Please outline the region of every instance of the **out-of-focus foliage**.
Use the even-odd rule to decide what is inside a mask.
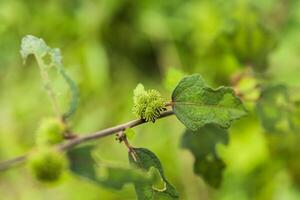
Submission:
[[[66,119],[76,112],[79,96],[77,87],[75,83],[67,74],[62,63],[62,56],[58,48],[49,48],[43,40],[31,35],[26,35],[22,40],[20,52],[25,64],[28,56],[30,55],[34,55],[40,70],[41,76],[43,80],[45,89],[47,90],[49,97],[52,102],[53,107],[57,114],[60,118],[60,107],[57,102],[56,96],[57,96],[56,92],[53,89],[51,85],[51,81],[49,77],[49,72],[50,68],[55,68],[62,77],[66,83],[69,87],[71,92],[71,101],[69,110],[62,115],[64,119]],[[47,55],[51,60],[46,60]]]
[[[79,87],[80,97],[77,112],[70,120],[71,128],[77,133],[87,133],[132,119],[132,90],[140,81],[148,88],[157,88],[167,100],[183,74],[200,73],[210,85],[214,86],[234,84],[233,78],[238,77],[246,70],[251,69],[251,79],[258,83],[252,97],[253,85],[242,91],[241,98],[257,99],[257,89],[262,92],[258,101],[259,111],[246,102],[249,116],[235,123],[228,131],[229,142],[227,146],[217,146],[216,152],[226,165],[223,175],[223,179],[218,190],[213,190],[203,180],[201,176],[195,176],[193,169],[195,157],[186,150],[178,148],[185,128],[173,117],[135,128],[136,135],[130,142],[135,146],[141,146],[151,149],[159,157],[169,181],[176,187],[181,199],[195,200],[206,199],[234,200],[271,199],[298,200],[300,196],[299,181],[300,174],[299,149],[299,137],[300,61],[300,2],[296,0],[220,0],[160,1],[96,0],[92,1],[76,0],[51,0],[47,1],[29,0],[0,1],[0,142],[0,160],[4,160],[26,152],[31,149],[35,142],[35,133],[41,119],[54,115],[49,101],[44,93],[38,69],[34,59],[30,55],[24,65],[19,54],[20,41],[23,36],[30,34],[46,40],[48,45],[60,48],[64,56],[64,66]],[[136,199],[134,187],[128,183],[120,190],[110,190],[82,180],[69,173],[63,175],[59,186],[50,187],[37,183],[24,168],[16,168],[0,174],[0,199],[24,200],[55,199],[61,200],[98,199]],[[112,137],[97,141],[92,151],[96,158],[105,163],[119,164],[128,167],[127,150]],[[293,123],[271,122],[272,127],[280,128],[280,132],[271,131],[260,124],[266,124],[256,115],[264,111],[273,121],[274,107],[268,110],[269,105],[278,103],[274,98],[266,98],[267,87],[281,84],[287,88],[290,104],[284,101],[279,110],[281,116],[286,115],[290,118],[280,117],[280,121],[289,121]],[[62,105],[69,105],[68,86],[51,70],[53,87],[57,93],[57,97]]]
[[[152,185],[161,177],[157,176],[156,168],[152,169],[148,171],[144,171],[134,168],[116,166],[112,166],[104,164],[100,162],[96,162],[92,155],[93,146],[89,146],[85,146],[77,148],[73,150],[69,151],[68,156],[71,161],[71,172],[77,175],[81,178],[86,179],[97,185],[118,190],[122,189],[125,184],[133,184],[137,185],[146,184]]]
[[[216,151],[217,144],[228,144],[228,135],[227,131],[213,124],[208,124],[200,129],[196,132],[188,130],[184,133],[181,146],[190,150],[193,154],[195,158],[194,167],[194,172],[204,177],[204,180],[210,185],[217,188],[221,185],[222,177],[222,172],[225,167],[225,163],[220,159]]]
[[[266,130],[271,131],[269,132],[283,131],[289,128],[290,124],[292,126],[291,122],[289,118],[292,117],[292,109],[290,106],[289,97],[287,89],[284,85],[278,85],[264,89],[259,100],[257,104],[257,112],[259,117],[261,118],[262,124]]]

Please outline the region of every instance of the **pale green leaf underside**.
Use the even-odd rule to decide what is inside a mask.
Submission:
[[[53,93],[52,100],[56,95],[51,86],[51,82],[50,82],[49,78],[45,78],[45,75],[48,76],[48,70],[52,67],[54,67],[62,77],[70,89],[71,95],[71,100],[69,105],[69,109],[63,114],[63,118],[68,118],[75,113],[78,103],[79,98],[79,94],[78,89],[76,84],[66,72],[63,65],[62,60],[62,56],[60,50],[57,48],[51,48],[46,44],[44,40],[31,35],[28,35],[22,38],[21,48],[20,52],[24,62],[30,54],[34,55],[37,61],[41,71],[44,75],[43,77],[46,90],[52,90],[49,92]],[[49,64],[44,62],[43,58],[47,55],[49,55],[51,59]]]
[[[159,171],[161,178],[165,183],[165,185],[162,190],[157,188],[157,186],[152,183],[137,183],[135,184],[135,188],[137,195],[137,199],[140,200],[174,200],[179,198],[178,194],[175,188],[169,183],[164,174],[163,168],[160,162],[160,161],[154,153],[147,149],[143,148],[134,148],[136,158],[133,157],[132,154],[129,154],[129,161],[133,166],[146,171],[150,170],[151,168],[155,168]]]
[[[247,113],[241,101],[234,93],[233,89],[228,87],[221,87],[217,89],[213,89],[207,86],[201,76],[197,74],[189,76],[182,79],[177,86],[173,92],[172,97],[173,106],[173,110],[176,116],[188,129],[193,130],[197,130],[206,124],[213,123],[218,125],[223,128],[228,128],[231,124],[232,121],[238,119],[243,116]]]

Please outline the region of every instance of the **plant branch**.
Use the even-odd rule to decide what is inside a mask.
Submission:
[[[118,132],[123,131],[128,128],[131,128],[148,122],[142,119],[136,119],[123,124],[118,125],[116,126],[101,130],[96,132],[81,136],[82,137],[79,136],[64,143],[57,145],[57,148],[61,151],[66,151],[84,142],[90,141],[104,137],[111,135]],[[3,171],[15,166],[18,166],[27,160],[28,154],[24,155],[20,156],[6,161],[0,162],[0,171]],[[162,118],[167,117],[174,114],[173,111],[169,110],[168,111],[162,112],[160,116],[157,118]]]

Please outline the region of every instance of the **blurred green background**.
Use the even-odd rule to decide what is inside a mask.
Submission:
[[[135,117],[131,112],[132,102],[132,90],[140,81],[148,88],[157,88],[169,101],[176,76],[181,73],[187,74],[200,73],[211,86],[230,85],[233,75],[250,67],[254,69],[254,74],[264,82],[285,84],[299,95],[300,77],[300,0],[188,0],[156,1],[142,0],[138,1],[122,0],[0,0],[0,160],[8,159],[28,151],[33,147],[36,128],[42,119],[53,115],[50,103],[44,90],[36,62],[32,57],[24,66],[19,51],[22,37],[31,34],[44,39],[49,46],[61,48],[66,69],[77,83],[80,90],[80,101],[77,113],[70,121],[74,131],[82,134],[91,132],[131,120]],[[180,148],[180,141],[184,128],[175,117],[166,118],[154,124],[150,123],[136,128],[137,135],[131,142],[134,146],[149,148],[158,155],[164,167],[166,175],[179,192],[181,199],[192,200],[218,199],[223,200],[273,199],[287,200],[300,199],[300,180],[300,162],[295,155],[292,174],[285,163],[290,154],[273,154],[269,144],[269,135],[265,133],[251,105],[248,105],[250,115],[235,123],[229,130],[230,143],[226,146],[218,145],[218,151],[227,166],[220,189],[214,189],[207,185],[199,176],[195,176],[193,169],[194,158],[188,150]],[[48,187],[39,183],[31,177],[26,168],[22,167],[0,173],[0,200],[38,200],[42,199],[69,200],[120,199],[128,200],[135,199],[134,187],[129,185],[119,191],[102,188],[79,179],[67,173],[62,181],[57,185]],[[97,141],[97,149],[94,154],[105,162],[128,166],[126,147],[115,141],[113,136]],[[59,97],[63,104],[68,101],[63,88],[58,85]],[[300,152],[297,147],[294,152]]]

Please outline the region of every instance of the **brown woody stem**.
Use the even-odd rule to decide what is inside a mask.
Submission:
[[[92,133],[85,135],[76,137],[72,139],[69,139],[67,142],[59,144],[56,147],[61,151],[66,151],[84,142],[90,141],[104,137],[111,135],[112,135],[118,132],[123,131],[128,128],[131,128],[148,122],[142,119],[136,119],[123,124],[112,127],[105,129]],[[8,160],[0,162],[0,171],[3,171],[15,166],[19,166],[21,164],[25,162],[28,156],[28,153],[21,156]],[[162,118],[167,117],[174,114],[172,110],[167,110],[169,111],[162,112],[160,116],[157,118]]]

